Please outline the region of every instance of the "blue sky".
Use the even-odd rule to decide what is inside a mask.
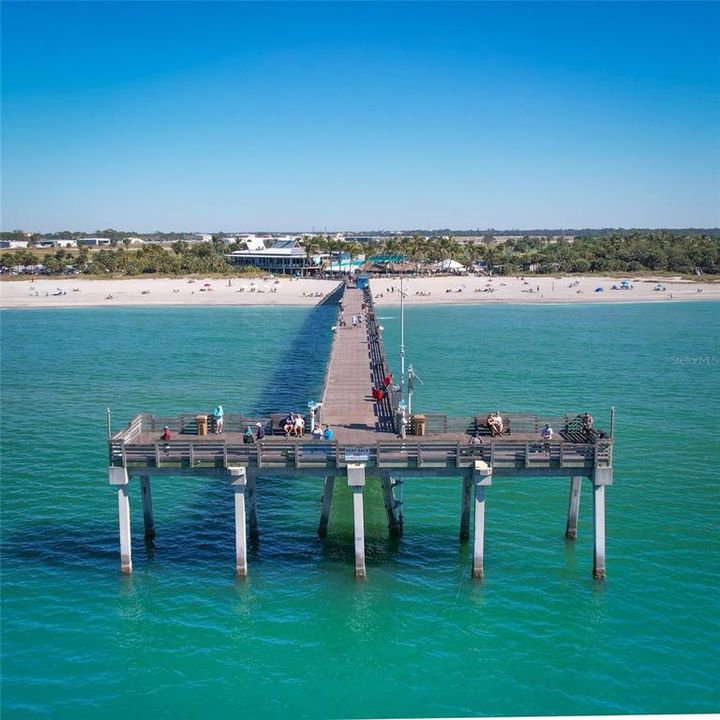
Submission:
[[[655,2],[461,3],[2,2],[2,228],[38,230],[120,228],[138,230],[220,230],[595,227],[720,226],[720,3]]]

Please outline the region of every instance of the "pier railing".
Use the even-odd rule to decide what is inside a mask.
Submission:
[[[376,387],[384,389],[384,397],[378,404],[381,417],[379,419],[382,430],[397,432],[396,421],[396,413],[400,399],[399,392],[393,383],[388,387],[384,387],[384,378],[392,373],[390,368],[385,351],[380,327],[377,321],[373,298],[370,289],[366,288],[364,292],[364,301],[368,307],[367,322],[368,345],[373,372],[373,381]]]
[[[546,416],[526,413],[500,412],[506,428],[510,433],[501,437],[511,437],[515,434],[539,434],[547,423],[556,434],[560,434],[563,440],[578,442],[591,442],[609,437],[609,432],[597,427],[590,431],[589,437],[584,431],[582,421],[582,413],[568,413],[558,416]],[[414,413],[424,415],[426,431],[429,435],[447,433],[465,433],[472,436],[476,430],[476,419],[479,418],[484,423],[488,415],[487,411],[470,416],[451,416],[440,413],[426,412]]]
[[[133,468],[173,468],[226,467],[240,464],[262,468],[346,468],[348,463],[360,461],[374,468],[455,468],[468,467],[477,460],[482,460],[496,468],[559,468],[588,468],[612,465],[612,440],[600,440],[590,443],[495,440],[477,444],[408,438],[404,441],[380,442],[362,447],[331,441],[279,437],[251,443],[228,440],[219,435],[187,440],[128,442],[116,435],[109,442],[109,465]]]

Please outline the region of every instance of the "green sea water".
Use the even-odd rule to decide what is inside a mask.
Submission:
[[[478,408],[556,413],[589,409],[602,426],[612,404],[617,408],[615,483],[607,492],[607,580],[592,580],[591,487],[584,481],[578,540],[564,540],[568,480],[496,478],[486,495],[485,580],[470,579],[470,547],[458,541],[460,479],[409,479],[405,485],[405,533],[401,539],[388,539],[379,488],[371,482],[366,490],[368,580],[353,578],[351,513],[347,489],[338,483],[327,540],[316,536],[322,478],[262,477],[257,490],[261,540],[250,548],[248,580],[234,578],[233,498],[224,481],[156,478],[152,489],[158,534],[154,546],[144,544],[138,483],[131,490],[134,574],[126,578],[119,573],[116,497],[107,482],[105,409],[111,405],[116,429],[140,410],[166,414],[209,409],[221,401],[228,412],[299,409],[320,395],[334,308],[111,308],[2,311],[1,521],[2,557],[2,718],[194,717],[305,718],[714,712],[720,709],[719,613],[720,570],[719,513],[720,303],[608,306],[413,307],[406,312],[407,355],[423,381],[415,396],[415,408],[471,416]],[[398,356],[399,311],[380,308],[387,349]]]

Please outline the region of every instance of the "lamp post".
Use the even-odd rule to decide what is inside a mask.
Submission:
[[[401,363],[400,392],[400,399],[404,404],[405,396],[405,357],[404,334],[404,301],[403,278],[401,275],[400,281],[401,303],[401,343],[400,347]]]

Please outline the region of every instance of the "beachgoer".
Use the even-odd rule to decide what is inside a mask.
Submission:
[[[497,436],[502,434],[503,426],[503,422],[499,412],[494,413],[490,413],[487,418],[486,423],[488,427],[491,431],[491,436]]]
[[[304,433],[305,421],[301,414],[299,414],[295,416],[294,425],[294,432],[295,436],[299,437],[303,437]]]
[[[312,434],[312,438],[316,440],[318,440],[322,439],[323,435],[322,427],[318,424],[313,429]]]
[[[502,417],[498,411],[496,411],[495,416],[495,422],[497,430],[500,435],[504,432],[504,422]]]
[[[332,429],[331,429],[329,425],[325,425],[323,432],[323,438],[326,440],[332,440],[334,437],[334,433]]]
[[[224,411],[222,405],[218,405],[213,411],[212,415],[214,419],[215,425],[215,433],[223,433],[224,425]]]
[[[589,412],[585,412],[582,417],[582,426],[583,432],[586,438],[589,439],[591,435],[593,424],[593,417]]]
[[[168,441],[172,439],[172,433],[170,429],[166,424],[163,429],[163,432],[161,436],[161,440],[166,441]]]
[[[550,425],[546,423],[544,427],[541,432],[541,437],[543,440],[548,441],[552,439],[554,432]]]
[[[291,433],[294,429],[295,421],[294,415],[291,411],[283,420],[283,429],[285,433],[285,437],[289,437]]]
[[[254,442],[254,439],[252,429],[248,426],[247,426],[243,434],[243,441],[245,444],[249,444]]]
[[[258,441],[264,439],[265,437],[265,430],[263,425],[261,422],[257,422],[256,425],[256,438]]]

